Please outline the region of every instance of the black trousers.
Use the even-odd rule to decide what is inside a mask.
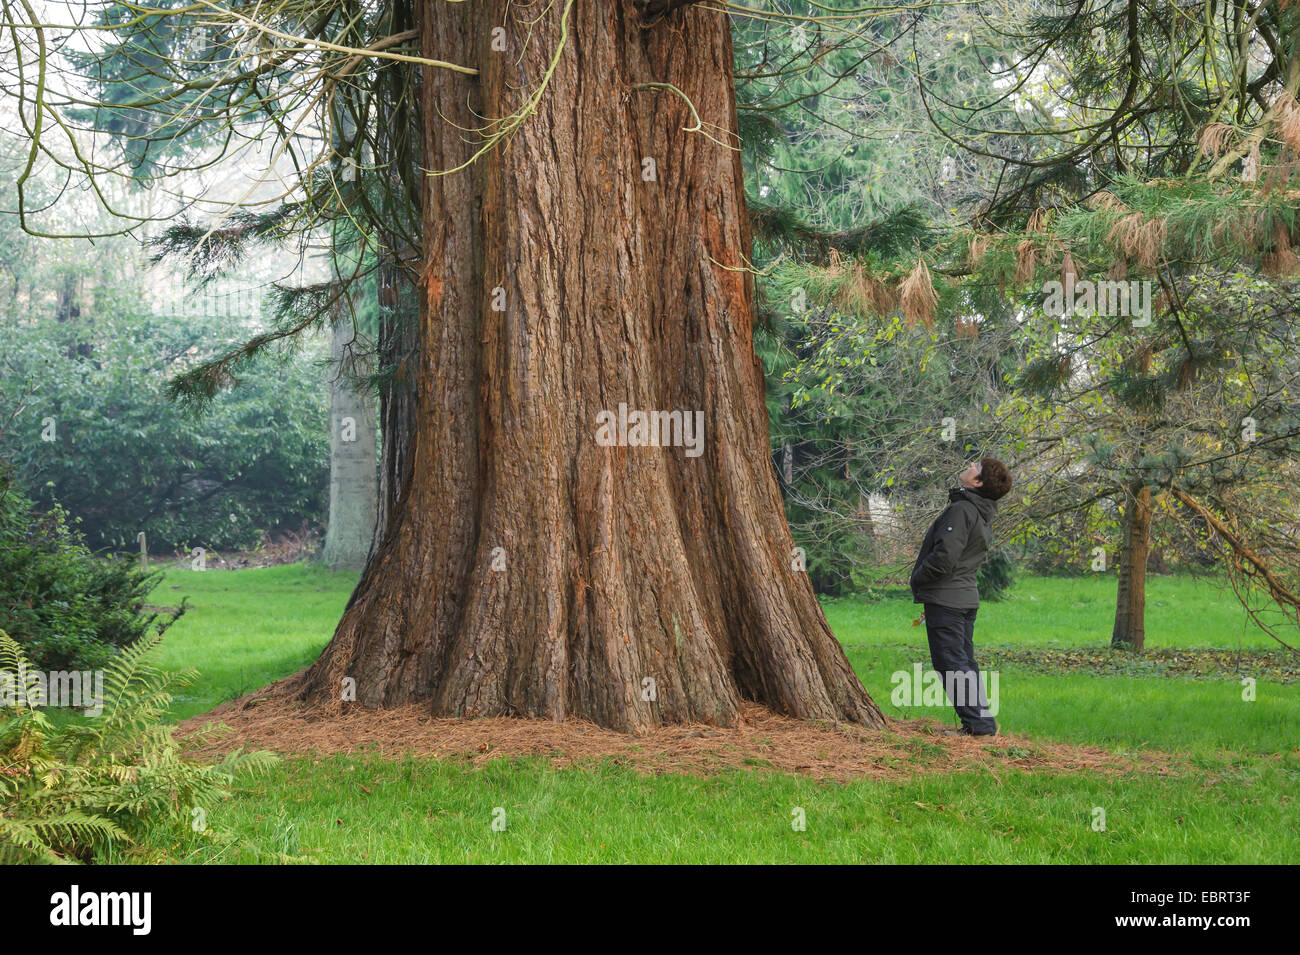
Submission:
[[[973,630],[977,609],[964,610],[926,603],[924,609],[927,633],[933,668],[943,679],[947,695],[966,731],[978,735],[995,734],[998,726],[989,712],[986,694],[974,656]]]

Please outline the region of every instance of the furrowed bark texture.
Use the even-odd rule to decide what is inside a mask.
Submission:
[[[338,700],[344,677],[354,678],[358,703],[375,707],[428,699],[435,714],[582,718],[631,732],[682,720],[731,725],[744,698],[794,716],[884,724],[828,627],[805,574],[792,568],[793,550],[771,461],[762,370],[752,345],[753,283],[744,258],[750,248],[739,153],[686,128],[696,123],[682,95],[647,83],[670,83],[690,98],[714,139],[736,142],[729,24],[716,10],[688,7],[646,31],[632,0],[576,0],[562,38],[562,7],[439,2],[421,6],[424,54],[478,67],[479,78],[430,71],[424,80],[425,166],[436,170],[458,166],[478,147],[457,129],[513,113],[542,80],[558,47],[561,51],[548,87],[517,134],[464,171],[428,178],[424,204],[426,258],[413,469],[392,519],[329,647],[305,677],[304,693],[318,701]],[[605,447],[596,442],[596,415],[624,403],[628,409],[703,412],[703,454],[691,458],[684,447]],[[505,26],[507,52],[491,50],[494,26]]]

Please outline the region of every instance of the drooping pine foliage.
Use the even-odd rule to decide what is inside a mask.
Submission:
[[[239,772],[264,770],[274,762],[273,754],[233,752],[216,765],[205,765],[186,759],[164,718],[175,688],[189,684],[194,672],[166,673],[149,660],[163,635],[156,631],[122,650],[104,672],[103,710],[98,717],[51,716],[19,695],[13,705],[0,706],[0,864],[95,862],[113,847],[130,846],[151,830],[190,826],[215,806]],[[20,646],[0,630],[0,676],[22,683],[33,667]]]
[[[932,229],[919,208],[913,205],[903,206],[886,213],[877,218],[848,229],[831,231],[813,226],[793,211],[758,199],[750,199],[747,204],[756,242],[818,261],[824,261],[832,251],[849,255],[874,255],[887,258],[909,251],[919,244],[930,245]]]

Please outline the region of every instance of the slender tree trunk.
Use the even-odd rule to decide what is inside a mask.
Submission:
[[[397,503],[410,478],[416,432],[416,397],[415,378],[418,366],[419,304],[413,297],[410,283],[395,260],[382,252],[378,275],[380,310],[379,327],[380,359],[389,372],[380,396],[381,439],[378,528],[374,546],[378,547],[391,519],[396,511]]]
[[[418,69],[403,62],[385,64],[379,83],[382,95],[376,97],[376,166],[389,181],[379,198],[385,204],[378,239],[378,353],[384,376],[380,396],[381,457],[378,529],[373,547],[378,547],[410,478],[416,432],[416,377],[420,364],[420,290],[416,283],[424,265],[418,244],[422,226],[420,204],[424,175],[421,166],[421,137]],[[392,0],[386,30],[392,36],[417,27],[415,4],[421,0]]]
[[[87,296],[87,281],[85,276],[69,271],[64,274],[59,288],[55,313],[56,320],[61,324],[69,325],[75,329],[75,333],[87,336],[66,345],[66,353],[69,358],[82,357],[89,358],[93,355],[93,346],[88,337],[88,324],[83,316],[82,302]]]
[[[374,403],[370,396],[359,391],[343,370],[350,362],[348,347],[353,337],[351,322],[340,322],[332,332],[331,357],[334,363],[330,385],[331,467],[328,526],[321,559],[332,570],[360,570],[364,568],[375,532],[378,484]]]
[[[1151,510],[1151,488],[1140,484],[1130,486],[1123,513],[1116,614],[1111,646],[1141,653],[1144,648],[1145,582],[1150,540]]]
[[[420,11],[424,54],[475,66],[479,77],[429,71],[424,82],[424,166],[445,171],[468,161],[479,145],[463,132],[518,110],[555,62],[549,85],[513,137],[458,173],[427,178],[424,199],[425,273],[411,480],[330,644],[300,685],[307,700],[336,705],[349,677],[359,703],[373,707],[426,699],[435,714],[582,718],[630,732],[682,720],[732,725],[745,698],[799,717],[884,724],[827,625],[805,573],[797,571],[771,458],[762,369],[752,345],[753,277],[745,268],[750,246],[736,130],[729,22],[717,9],[686,8],[645,30],[630,0],[589,0],[526,8],[500,0],[460,3],[426,1]],[[624,403],[631,410],[701,413],[702,454],[682,446],[605,446],[597,441],[597,416]],[[507,50],[492,50],[494,27],[503,27]]]

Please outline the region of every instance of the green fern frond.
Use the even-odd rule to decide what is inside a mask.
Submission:
[[[121,650],[105,671],[103,710],[98,718],[54,723],[31,704],[0,708],[0,862],[57,863],[93,861],[111,854],[118,843],[134,844],[152,828],[185,825],[192,807],[216,803],[240,772],[262,772],[277,760],[270,752],[232,753],[216,764],[206,765],[183,758],[181,747],[164,721],[175,687],[189,684],[194,671],[162,672],[151,660],[162,634],[155,633]],[[15,674],[30,666],[22,648],[0,630],[0,661]]]

